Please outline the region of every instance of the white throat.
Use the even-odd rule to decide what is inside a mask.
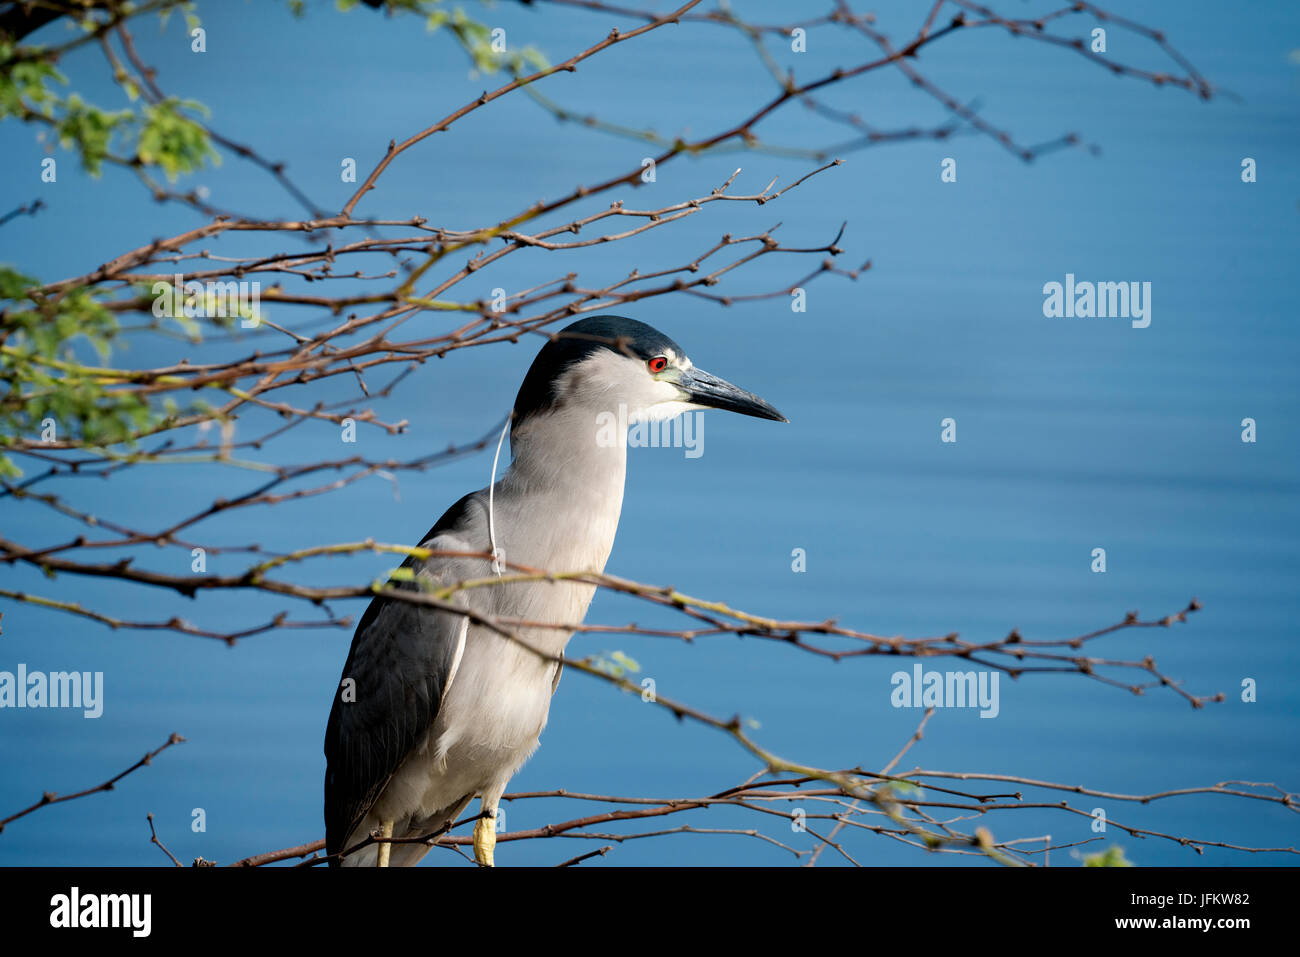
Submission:
[[[598,441],[597,412],[574,404],[535,414],[516,427],[511,437],[513,461],[495,488],[496,535],[506,560],[556,571],[602,571],[612,548],[621,512],[626,473],[627,435],[622,432],[615,443]]]

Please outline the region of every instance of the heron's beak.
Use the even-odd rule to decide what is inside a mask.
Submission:
[[[677,384],[686,394],[684,400],[694,405],[725,410],[756,417],[784,422],[789,422],[781,413],[763,399],[703,370],[692,368],[681,372]]]

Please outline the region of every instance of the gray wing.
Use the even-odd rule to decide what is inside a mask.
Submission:
[[[459,645],[465,640],[467,617],[391,598],[375,597],[358,625],[334,698],[323,746],[327,762],[324,786],[324,808],[327,853],[337,853],[383,791],[394,772],[422,740],[435,719],[450,683]],[[421,543],[473,522],[477,507],[471,494],[452,506]],[[438,577],[425,561],[410,557],[401,566],[416,571],[418,578]],[[390,581],[390,587],[418,591],[418,581]],[[345,694],[345,682],[350,679],[350,694]]]

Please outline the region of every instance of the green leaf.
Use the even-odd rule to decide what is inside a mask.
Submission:
[[[202,168],[206,161],[219,162],[219,156],[211,144],[207,131],[199,124],[180,112],[182,108],[202,110],[198,104],[170,99],[144,107],[145,123],[139,134],[136,153],[139,160],[146,165],[160,165],[169,181],[175,181],[179,173],[190,173]]]
[[[1133,867],[1133,863],[1125,857],[1122,847],[1113,845],[1100,852],[1086,855],[1083,860],[1083,867]]]
[[[621,651],[615,651],[609,654],[610,659],[627,671],[635,673],[640,672],[641,668],[638,662],[631,658]]]

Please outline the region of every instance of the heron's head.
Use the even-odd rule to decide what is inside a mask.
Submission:
[[[596,316],[582,319],[560,330],[540,351],[524,379],[515,403],[515,429],[535,415],[562,409],[595,415],[626,409],[626,422],[650,421],[670,418],[690,409],[716,408],[783,422],[789,421],[765,400],[695,366],[680,345],[646,323],[617,316]]]

